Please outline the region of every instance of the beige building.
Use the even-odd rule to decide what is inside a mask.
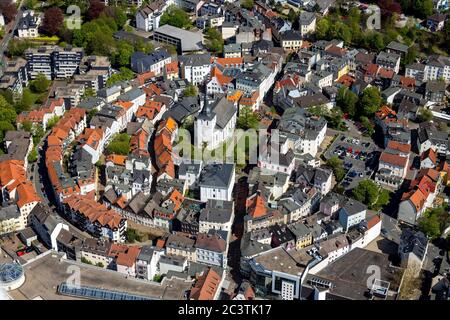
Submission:
[[[196,262],[196,252],[194,244],[195,244],[195,240],[191,239],[187,237],[175,234],[171,234],[168,238],[166,242],[166,255],[172,255],[184,257],[189,261]]]
[[[313,240],[311,230],[304,224],[300,222],[288,226],[289,230],[294,234],[295,239],[296,249],[301,249],[311,245]]]
[[[314,33],[316,29],[316,17],[314,13],[305,11],[302,11],[299,18],[299,27],[301,35],[304,36],[308,34]]]
[[[26,221],[22,218],[18,207],[14,204],[10,205],[0,208],[0,234],[12,232],[20,230],[25,229],[26,225]]]

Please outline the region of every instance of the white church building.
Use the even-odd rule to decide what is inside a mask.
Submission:
[[[220,146],[224,142],[233,137],[234,130],[236,125],[237,115],[237,108],[235,104],[223,97],[211,104],[205,96],[205,102],[202,110],[196,119],[194,132],[195,134],[194,141],[196,147],[201,148],[205,143],[208,150],[212,150]]]

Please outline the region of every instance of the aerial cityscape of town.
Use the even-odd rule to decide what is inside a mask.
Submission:
[[[269,302],[279,300],[450,300],[450,6],[447,0],[0,0],[0,300],[248,300]]]

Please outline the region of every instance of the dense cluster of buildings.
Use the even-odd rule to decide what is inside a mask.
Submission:
[[[0,86],[20,95],[28,82],[43,74],[50,80],[67,79],[67,85],[56,86],[41,108],[20,113],[17,119],[18,131],[6,131],[4,153],[0,157],[0,184],[2,200],[0,211],[0,234],[31,229],[47,248],[65,253],[68,258],[119,272],[127,277],[153,281],[176,277],[193,283],[185,298],[196,300],[228,299],[247,300],[257,297],[280,299],[397,299],[403,270],[415,263],[425,269],[428,245],[426,235],[416,231],[418,221],[428,209],[441,205],[445,200],[444,189],[450,185],[450,154],[449,133],[434,121],[415,124],[424,110],[431,110],[435,120],[445,119],[450,76],[450,65],[447,57],[432,56],[403,67],[402,62],[410,47],[395,41],[379,52],[346,46],[342,40],[315,40],[317,21],[330,10],[335,1],[286,1],[291,5],[303,8],[295,24],[284,19],[263,1],[256,1],[251,11],[229,2],[187,0],[157,1],[145,4],[137,0],[136,27],[150,33],[157,48],[151,53],[133,52],[129,64],[136,78],[107,85],[112,71],[108,57],[87,56],[81,48],[47,46],[27,49],[24,57],[7,62]],[[348,90],[359,96],[370,87],[378,89],[384,102],[371,118],[379,142],[363,136],[367,129],[344,115],[349,132],[335,133],[328,112],[335,110],[339,93]],[[215,154],[235,139],[239,121],[248,116],[256,116],[259,130],[267,129],[267,140],[259,144],[254,163],[244,156],[246,163],[207,157],[191,159],[192,153],[178,148],[183,142],[192,151]],[[160,24],[161,17],[173,4],[193,14],[198,29],[219,28],[225,43],[221,56],[207,52],[203,33]],[[356,200],[351,191],[363,180],[372,180],[376,186],[398,194],[396,208],[385,213],[364,199]],[[28,156],[33,147],[32,133],[22,131],[29,123],[33,133],[39,126],[47,131],[37,165],[43,166],[48,185],[27,176]],[[399,266],[392,265],[386,253],[373,249],[381,240],[392,241],[383,225],[394,220],[403,230],[397,239]],[[159,234],[149,243],[130,244],[139,229]],[[367,268],[375,263],[383,270],[373,284],[367,285]],[[332,158],[339,160],[343,177],[338,178],[336,167],[323,162]],[[48,197],[43,203],[34,188],[39,184]],[[230,284],[232,272],[240,273],[243,282]],[[439,29],[439,16],[430,19],[430,29]],[[108,147],[118,139],[125,148],[119,151]],[[175,46],[179,54],[171,54],[164,48],[166,44]],[[229,248],[232,240],[240,246],[236,254]],[[32,25],[34,15],[21,19]],[[85,90],[93,92],[94,96],[83,98]],[[185,131],[189,131],[194,137],[185,141]]]

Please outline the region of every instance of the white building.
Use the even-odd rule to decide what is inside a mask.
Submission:
[[[232,195],[235,179],[235,164],[208,164],[203,167],[202,171],[198,185],[200,186],[200,201],[205,202],[211,199],[230,201],[234,200],[233,199]]]
[[[181,180],[185,180],[188,188],[191,188],[195,186],[199,178],[202,169],[203,163],[202,161],[194,163],[186,162],[183,161],[179,166],[178,174],[178,178]]]
[[[161,75],[163,72],[166,65],[172,62],[172,59],[169,53],[165,50],[161,49],[151,53],[147,55],[141,52],[136,52],[132,54],[131,61],[131,67],[133,71],[139,73],[152,72],[156,75]]]
[[[160,258],[164,253],[164,250],[161,250],[154,247],[147,246],[143,246],[136,260],[136,277],[139,278],[148,280],[152,282],[154,278],[158,273],[158,266]]]
[[[181,71],[182,78],[187,79],[191,83],[195,85],[203,83],[208,77],[210,73],[211,69],[211,57],[209,53],[204,54],[195,54],[179,56],[180,67]]]
[[[5,21],[4,17],[2,13],[0,13],[0,28],[3,28],[5,25]]]
[[[339,221],[343,228],[345,232],[349,230],[352,226],[358,225],[361,222],[366,218],[366,213],[367,207],[362,203],[358,201],[353,199],[349,199],[342,208],[338,211],[339,217]]]
[[[392,52],[389,53],[381,51],[376,58],[376,62],[379,66],[384,68],[387,69],[392,70],[396,73],[398,73],[400,68],[400,64],[401,56],[397,54]]]
[[[206,144],[206,148],[210,150],[216,149],[218,147],[223,143],[232,138],[236,124],[237,116],[237,109],[235,105],[224,97],[222,97],[219,101],[215,101],[212,106],[205,95],[205,102],[201,113],[197,117],[195,122],[194,137],[194,143],[196,147],[201,148]]]
[[[304,36],[308,34],[314,33],[316,29],[316,18],[315,13],[306,11],[302,11],[300,14],[299,19],[299,29],[302,36]]]
[[[227,265],[227,241],[222,238],[218,233],[199,233],[195,244],[196,250],[196,261],[203,264],[225,268]]]
[[[137,12],[135,17],[136,19],[136,24],[137,28],[148,32],[153,30],[159,28],[160,20],[161,17],[168,7],[174,3],[173,0],[159,0],[150,3],[142,8]]]
[[[205,208],[201,209],[199,220],[199,233],[208,233],[209,230],[219,230],[226,231],[230,233],[231,231],[232,224],[234,220],[234,202],[230,201],[214,200],[210,199],[207,203]]]
[[[39,14],[35,14],[34,11],[24,11],[20,20],[17,26],[17,31],[19,39],[20,38],[35,38],[39,36],[38,29],[39,26],[41,22],[41,18],[40,18]]]

